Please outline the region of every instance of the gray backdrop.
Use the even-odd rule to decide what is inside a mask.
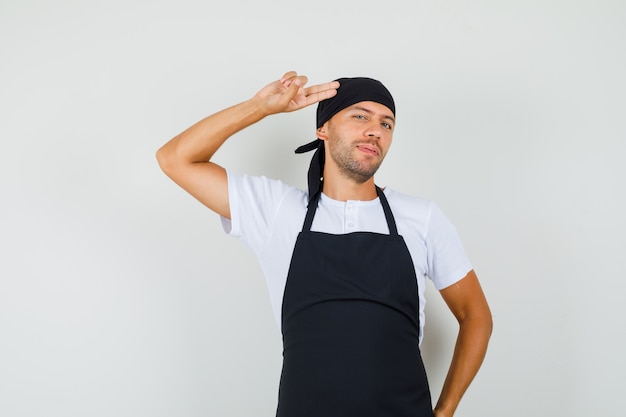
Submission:
[[[1,0],[0,15],[0,416],[273,416],[281,361],[281,343],[259,266],[244,246],[223,234],[217,217],[176,186],[159,170],[154,155],[158,147],[199,118],[249,97],[266,84],[293,68],[318,83],[344,76],[369,76],[382,80],[394,94],[398,108],[398,123],[393,146],[377,178],[379,184],[435,200],[457,226],[493,309],[495,328],[486,362],[458,410],[457,416],[622,416],[624,357],[625,202],[624,189],[626,66],[626,3],[620,0],[520,1],[320,1],[301,3],[282,1],[69,1]],[[314,107],[300,112],[268,118],[230,140],[215,158],[236,172],[267,175],[304,187],[309,156],[293,155],[294,148],[314,137]],[[435,400],[439,392],[455,338],[456,323],[431,285],[423,350]]]

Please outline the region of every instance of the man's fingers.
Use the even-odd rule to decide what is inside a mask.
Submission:
[[[291,71],[287,73],[280,79],[281,84],[286,87],[288,88],[297,80],[299,80],[299,87],[304,85],[308,82],[308,78],[307,77],[303,75],[298,75],[295,71]]]
[[[336,95],[339,82],[334,81],[309,87],[305,89],[306,102],[308,106],[309,105],[321,101],[325,100],[332,97]]]
[[[293,77],[297,76],[297,72],[295,71],[288,71],[281,77],[280,82],[284,85],[286,81],[293,78]]]
[[[286,91],[284,102],[287,103],[293,100],[296,96],[302,87],[308,80],[306,76],[297,76],[287,80],[283,83],[287,88],[287,93]]]
[[[332,97],[336,95],[339,82],[333,81],[316,85],[309,87],[304,87],[308,81],[308,77],[303,75],[299,75],[294,71],[288,71],[280,78],[279,83],[282,87],[286,89],[279,93],[276,104],[284,111],[294,111]]]
[[[306,95],[307,95],[324,92],[324,91],[335,90],[339,87],[340,83],[337,81],[334,81],[330,82],[316,85],[306,88]]]

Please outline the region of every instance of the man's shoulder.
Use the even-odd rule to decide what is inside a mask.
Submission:
[[[238,195],[242,198],[250,198],[256,200],[269,201],[273,201],[277,202],[287,200],[292,204],[301,205],[303,201],[306,201],[306,192],[299,188],[288,184],[280,180],[264,176],[256,175],[242,174],[231,171],[227,171],[229,182],[229,193]]]
[[[391,206],[398,206],[398,208],[402,209],[406,208],[410,210],[430,211],[435,204],[432,200],[424,197],[408,194],[389,187],[385,187],[384,192]]]
[[[258,190],[278,190],[282,192],[287,192],[292,191],[298,193],[304,193],[304,191],[294,186],[288,184],[281,180],[261,175],[242,174],[231,170],[227,170],[227,175],[229,179],[229,185],[239,187],[241,187]]]

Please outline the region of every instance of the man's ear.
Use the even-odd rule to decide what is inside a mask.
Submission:
[[[326,123],[316,130],[317,138],[323,140],[327,140],[328,138],[328,136],[326,132]]]

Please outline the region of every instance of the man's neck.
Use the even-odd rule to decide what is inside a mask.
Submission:
[[[377,198],[376,188],[373,177],[364,183],[360,183],[340,177],[334,176],[334,178],[324,179],[322,192],[327,196],[335,200],[342,201],[354,200],[363,201],[368,201]]]

